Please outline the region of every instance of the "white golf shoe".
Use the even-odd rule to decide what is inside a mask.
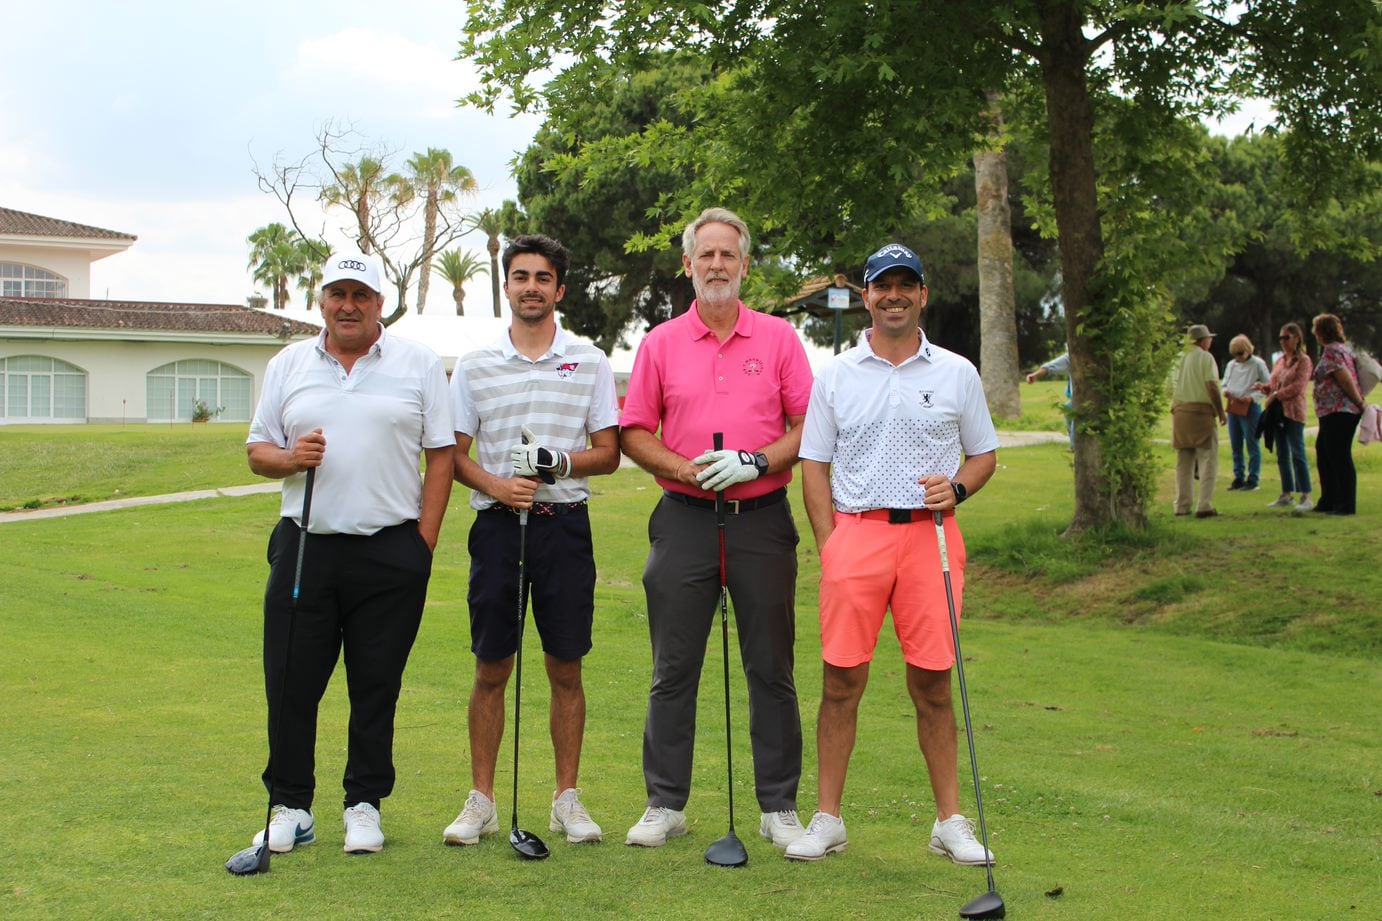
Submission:
[[[771,841],[777,848],[785,848],[803,835],[805,831],[795,810],[781,810],[761,814],[759,832],[762,837]]]
[[[664,807],[654,807],[650,806],[636,825],[631,828],[626,837],[626,844],[632,846],[651,847],[659,847],[665,844],[669,838],[678,837],[687,834],[687,829],[684,812]]]
[[[568,788],[560,794],[553,803],[550,816],[549,830],[555,832],[564,832],[569,843],[598,842],[602,840],[602,829],[593,821],[579,798],[579,791],[574,788]]]
[[[269,826],[269,850],[274,853],[285,853],[291,851],[295,846],[309,844],[315,841],[313,814],[308,810],[291,808],[281,805],[275,805],[272,810],[272,816]],[[252,844],[257,846],[263,843],[264,832],[262,828],[253,838]]]
[[[380,822],[380,813],[373,805],[361,802],[345,809],[343,815],[345,832],[344,851],[349,854],[375,853],[382,849],[385,841]]]
[[[498,832],[497,812],[494,802],[478,791],[471,789],[462,810],[455,820],[444,829],[443,842],[449,845],[476,845],[482,836]]]
[[[847,846],[847,833],[842,819],[817,810],[804,833],[786,847],[784,856],[788,859],[802,861],[812,861],[819,860],[830,854],[843,851]]]
[[[956,813],[943,822],[938,820],[934,823],[929,848],[930,852],[950,858],[955,864],[965,866],[981,866],[993,864],[994,858],[991,851],[987,851],[975,837],[972,823],[963,816]]]

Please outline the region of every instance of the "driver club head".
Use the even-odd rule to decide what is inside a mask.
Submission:
[[[727,835],[717,840],[708,847],[704,856],[705,861],[710,864],[723,867],[742,867],[748,864],[748,855],[746,849],[735,833],[731,830]]]
[[[225,867],[232,875],[243,876],[252,875],[269,872],[270,868],[270,851],[266,844],[259,844],[246,848],[238,852],[226,861]]]
[[[959,914],[961,918],[970,919],[1000,919],[1005,917],[1005,907],[1002,899],[996,891],[990,890],[961,907]]]
[[[541,839],[529,832],[515,827],[510,833],[509,842],[514,851],[522,858],[526,860],[539,860],[547,858],[550,854],[549,849]]]

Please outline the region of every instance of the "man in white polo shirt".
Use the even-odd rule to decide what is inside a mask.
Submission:
[[[284,480],[280,520],[268,544],[270,571],[264,602],[264,667],[269,714],[282,713],[281,725],[268,727],[272,753],[263,778],[274,805],[269,846],[279,853],[315,840],[313,803],[317,707],[343,651],[351,710],[343,787],[346,853],[378,852],[384,844],[378,807],[395,785],[392,751],[395,712],[402,675],[421,620],[434,550],[451,489],[454,435],[443,364],[427,347],[391,336],[380,322],[383,300],[377,261],[372,256],[337,252],[325,262],[320,307],[326,328],[317,338],[289,345],[270,361],[247,441],[249,466],[258,475]],[[292,599],[307,470],[316,469],[299,598]],[[417,473],[424,454],[427,473]]]
[[[963,865],[982,865],[991,859],[959,811],[956,726],[952,705],[950,672],[954,654],[933,513],[943,511],[958,616],[964,581],[965,552],[953,509],[986,483],[995,470],[997,441],[977,371],[968,360],[929,341],[918,326],[927,297],[922,263],[908,247],[889,243],[866,262],[864,300],[873,322],[862,343],[835,358],[814,381],[801,444],[803,496],[821,558],[820,609],[824,682],[818,721],[818,808],[805,833],[785,849],[787,859],[815,860],[846,848],[847,840],[841,809],[845,778],[855,739],[857,713],[884,616],[890,609],[905,659],[907,688],[915,709],[918,740],[927,765],[937,812],[929,848]]]
[[[596,574],[587,501],[591,494],[588,476],[612,473],[619,465],[617,398],[613,373],[603,351],[570,335],[556,323],[555,307],[562,298],[570,257],[562,243],[540,234],[512,238],[503,255],[504,289],[513,315],[509,329],[490,345],[461,356],[450,382],[456,430],[455,478],[473,489],[469,503],[476,513],[468,541],[471,560],[468,595],[475,679],[467,713],[473,786],[459,815],[443,832],[443,841],[452,845],[471,845],[499,829],[493,795],[496,764],[504,727],[505,694],[519,640],[515,607],[519,592],[519,540],[526,529],[525,576],[551,690],[549,722],[554,752],[556,781],[549,826],[573,843],[601,841],[602,832],[579,799],[578,772],[586,710],[581,661],[591,648]],[[528,510],[527,528],[520,530],[519,510]]]

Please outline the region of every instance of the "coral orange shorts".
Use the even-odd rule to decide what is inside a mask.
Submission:
[[[954,665],[954,651],[934,521],[930,514],[912,523],[898,524],[837,512],[834,516],[835,528],[821,550],[822,574],[819,595],[823,660],[835,666],[850,667],[871,661],[886,612],[891,609],[894,626],[907,664],[938,672]],[[957,621],[961,612],[966,554],[963,539],[952,513],[945,513],[944,523]]]

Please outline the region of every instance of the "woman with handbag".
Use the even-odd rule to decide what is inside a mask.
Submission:
[[[1356,510],[1356,471],[1351,454],[1352,443],[1365,403],[1358,386],[1355,357],[1345,341],[1342,323],[1335,314],[1323,313],[1314,318],[1312,332],[1323,349],[1313,371],[1315,409],[1319,424],[1316,446],[1316,463],[1321,486],[1319,500],[1313,511],[1338,515],[1353,515]]]
[[[1233,360],[1226,363],[1222,383],[1228,416],[1228,427],[1232,451],[1234,479],[1228,489],[1233,490],[1254,491],[1259,488],[1261,454],[1256,432],[1262,409],[1256,398],[1258,385],[1264,385],[1271,379],[1265,361],[1253,354],[1254,348],[1247,335],[1238,334],[1230,341],[1230,350]],[[1245,445],[1247,454],[1246,477],[1245,472],[1244,453]]]
[[[1312,509],[1310,472],[1305,452],[1304,432],[1306,416],[1306,390],[1311,378],[1313,363],[1306,349],[1302,327],[1294,321],[1281,326],[1279,337],[1282,352],[1273,365],[1269,383],[1254,388],[1267,396],[1264,409],[1278,403],[1281,414],[1281,426],[1275,437],[1275,449],[1282,494],[1268,507],[1289,508],[1302,512]],[[1299,493],[1299,503],[1293,498],[1292,493]]]

